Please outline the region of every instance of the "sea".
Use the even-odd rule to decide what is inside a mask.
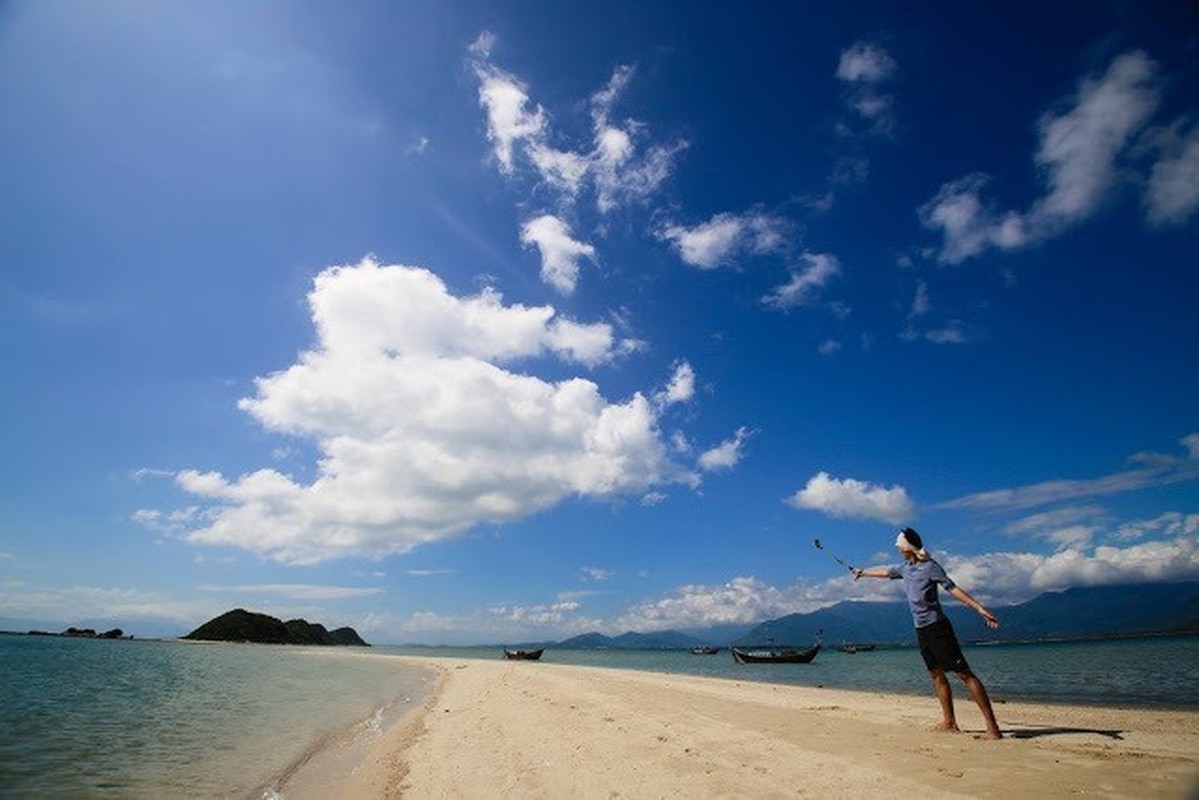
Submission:
[[[502,659],[500,647],[411,647],[333,648],[143,640],[98,640],[0,634],[0,797],[186,797],[294,800],[330,796],[361,761],[383,730],[421,708],[437,680],[433,671],[390,656],[401,655],[471,659]],[[995,702],[1020,701],[1199,710],[1199,635],[1081,642],[1052,642],[965,646],[965,654]],[[541,663],[628,669],[806,686],[932,696],[928,679],[916,649],[884,648],[851,654],[827,646],[810,664],[737,665],[726,647],[714,655],[694,655],[685,650],[579,650],[547,648]]]

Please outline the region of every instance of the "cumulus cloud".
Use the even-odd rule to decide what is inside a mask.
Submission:
[[[537,246],[541,255],[541,279],[564,295],[572,294],[578,281],[580,258],[595,259],[594,246],[577,241],[571,237],[569,227],[560,219],[551,215],[543,215],[525,222],[521,232],[521,242],[527,246]]]
[[[841,272],[840,263],[836,256],[825,253],[804,252],[800,257],[801,266],[792,270],[788,281],[774,289],[763,298],[763,302],[769,307],[785,310],[811,302],[815,295]]]
[[[1024,212],[999,210],[983,197],[986,176],[973,175],[947,183],[918,212],[924,226],[941,234],[940,261],[956,265],[991,248],[1015,249],[1049,238],[1092,216],[1116,186],[1120,159],[1146,125],[1160,101],[1156,64],[1141,51],[1132,51],[1115,58],[1102,76],[1083,78],[1075,95],[1062,104],[1063,110],[1046,112],[1037,123],[1040,145],[1033,158],[1045,180],[1047,191]],[[1163,161],[1162,197],[1183,197],[1171,191],[1174,176],[1187,174],[1185,162]]]
[[[888,488],[853,479],[839,480],[822,471],[810,479],[805,487],[786,499],[787,503],[797,508],[815,510],[833,517],[871,519],[894,524],[900,524],[912,520],[916,507],[904,488],[899,486]]]
[[[749,624],[792,613],[810,611],[835,602],[818,589],[800,584],[785,588],[771,586],[754,577],[739,576],[722,585],[684,585],[670,596],[638,605],[620,617],[612,627],[621,630],[659,630],[725,624]]]
[[[257,394],[242,400],[239,407],[267,429],[309,440],[320,452],[316,478],[304,483],[270,468],[230,478],[213,471],[183,470],[175,477],[180,488],[206,502],[203,522],[182,534],[191,542],[244,548],[285,563],[309,563],[349,555],[383,556],[457,535],[481,522],[515,520],[572,496],[594,497],[637,496],[669,482],[697,483],[697,475],[672,462],[658,430],[656,405],[640,391],[620,403],[606,400],[595,383],[579,376],[549,382],[528,371],[539,363],[595,365],[614,359],[621,348],[609,325],[560,319],[553,308],[507,305],[493,288],[468,297],[454,296],[434,273],[414,267],[383,266],[368,258],[357,265],[329,268],[316,277],[309,299],[318,342],[288,368],[257,380]]]
[[[660,240],[669,242],[684,262],[692,266],[708,270],[732,264],[740,257],[747,254],[758,255],[784,252],[787,246],[787,225],[783,219],[758,211],[751,211],[740,214],[721,213],[704,222],[691,227],[671,223],[659,227],[655,233]]]
[[[1002,602],[1021,602],[1047,591],[1055,591],[1078,586],[1112,585],[1145,581],[1173,581],[1199,578],[1199,540],[1192,534],[1175,538],[1144,542],[1121,548],[1109,545],[1089,547],[1084,544],[1068,545],[1049,555],[1026,552],[999,552],[967,557],[948,556],[941,561],[950,574],[972,592]]]
[[[617,66],[607,84],[591,96],[591,140],[581,147],[563,149],[552,144],[548,113],[529,96],[529,89],[521,80],[493,64],[492,57],[496,37],[485,32],[468,51],[479,86],[479,101],[486,114],[488,135],[494,157],[503,173],[511,175],[516,171],[518,155],[525,157],[542,183],[558,192],[565,201],[574,201],[588,186],[594,190],[596,208],[604,214],[626,203],[641,201],[653,194],[672,173],[675,157],[688,145],[683,141],[642,146],[647,126],[636,120],[613,121],[613,109],[633,77],[635,69],[626,65]]]

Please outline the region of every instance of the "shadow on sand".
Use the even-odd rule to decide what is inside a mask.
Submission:
[[[1020,730],[1004,730],[1004,738],[1021,739],[1030,739],[1045,736],[1068,734],[1095,734],[1115,740],[1123,740],[1123,730],[1113,730],[1065,727],[1043,727],[1041,728],[1031,728]]]

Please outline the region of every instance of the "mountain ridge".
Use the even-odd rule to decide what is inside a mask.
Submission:
[[[943,607],[963,641],[1020,641],[1044,639],[1105,638],[1166,633],[1199,633],[1199,580],[1170,583],[1146,583],[1072,588],[1042,594],[1024,603],[991,607],[1002,623],[999,630],[988,629],[979,616],[951,598],[943,596]],[[827,642],[903,644],[914,639],[913,623],[906,601],[878,602],[848,600],[810,612],[792,614],[754,624],[646,632],[629,631],[613,638],[593,631],[558,642],[539,642],[538,646],[578,649],[683,649],[700,645],[804,644],[821,638]]]

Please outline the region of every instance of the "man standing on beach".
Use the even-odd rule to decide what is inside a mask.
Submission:
[[[895,543],[906,563],[900,566],[853,569],[854,578],[869,577],[903,580],[906,594],[915,625],[921,654],[930,673],[944,717],[937,729],[958,732],[952,690],[946,675],[946,670],[955,672],[964,683],[983,714],[987,738],[1000,739],[1001,734],[985,687],[966,662],[950,621],[943,612],[938,597],[938,585],[966,605],[977,611],[991,628],[999,628],[999,620],[971,595],[952,581],[941,566],[929,556],[918,533],[913,528],[904,528],[898,535]]]

